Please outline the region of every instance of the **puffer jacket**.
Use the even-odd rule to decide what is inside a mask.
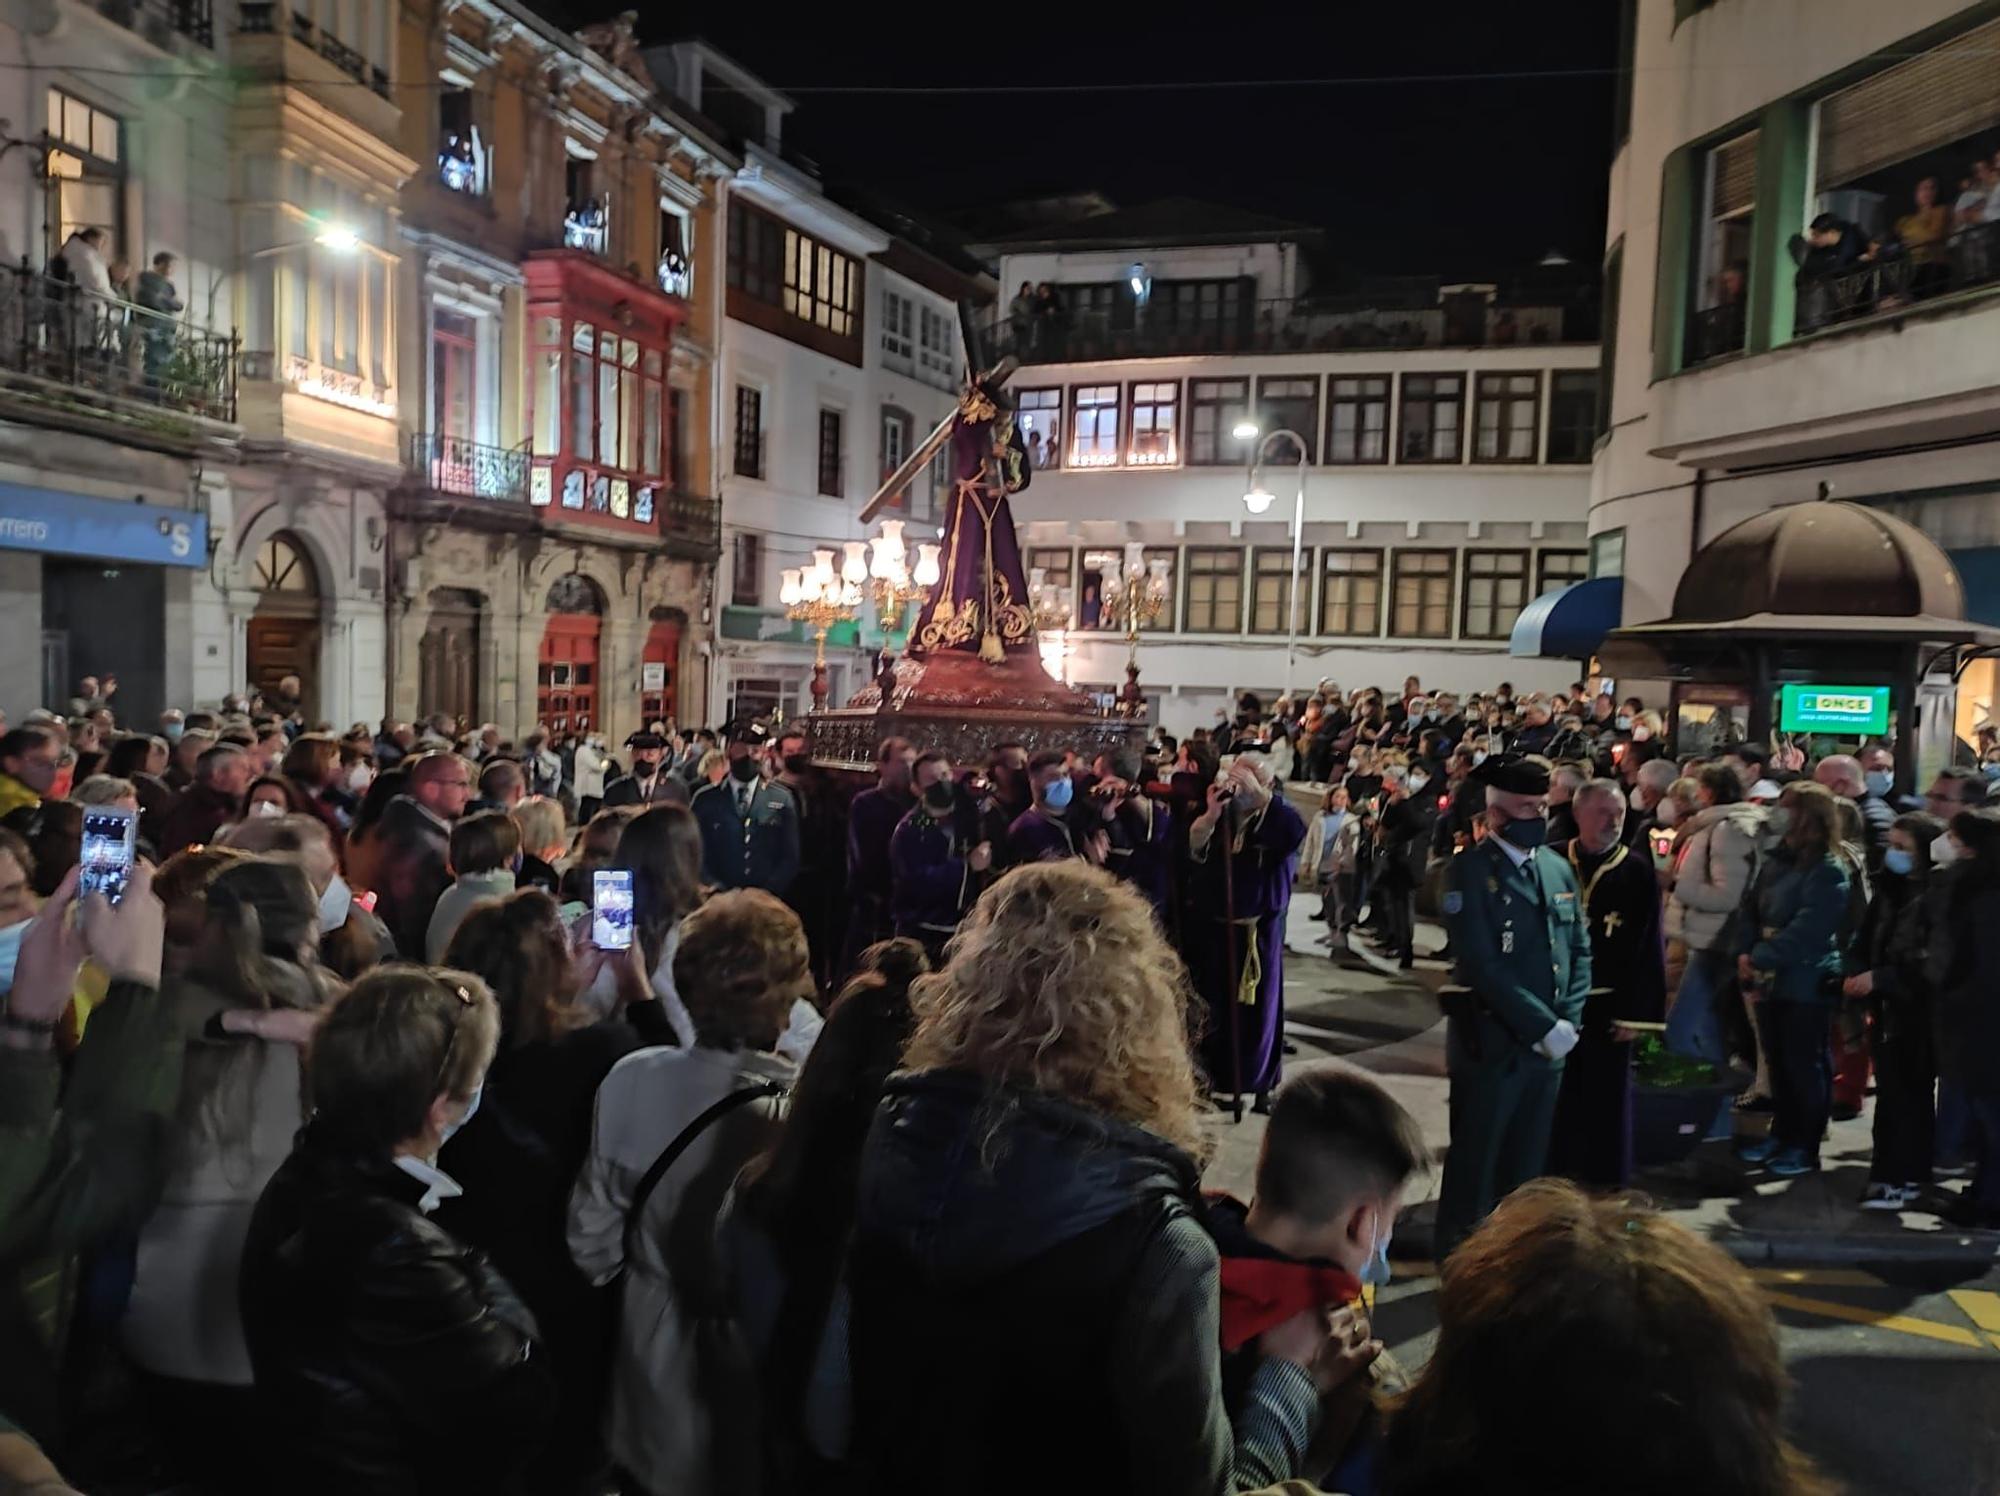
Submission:
[[[1770,974],[1767,995],[1773,1001],[1833,1005],[1842,968],[1842,938],[1850,913],[1850,868],[1838,852],[1804,858],[1795,857],[1789,847],[1779,847],[1765,861],[1747,898],[1744,921],[1736,941],[1737,955],[1748,955],[1757,971]]]
[[[522,1462],[543,1440],[555,1396],[532,1316],[484,1255],[462,1244],[419,1210],[427,1186],[384,1159],[365,1158],[342,1146],[320,1120],[310,1124],[257,1203],[244,1249],[239,1280],[243,1325],[276,1461],[265,1487],[306,1496],[476,1496],[518,1491]]]
[[[1682,941],[1692,950],[1709,950],[1722,938],[1725,927],[1749,890],[1764,836],[1765,809],[1748,803],[1707,806],[1690,819],[1677,836],[1673,854],[1673,890],[1665,907],[1664,932],[1668,939]]]
[[[1267,1359],[1255,1371],[1234,1436],[1224,1405],[1220,1349],[1220,1272],[1217,1246],[1199,1216],[1198,1169],[1185,1153],[1158,1135],[1037,1091],[998,1088],[971,1074],[929,1070],[890,1080],[864,1152],[850,1262],[854,1461],[859,1487],[881,1496],[935,1491],[941,1469],[966,1496],[1009,1495],[1048,1484],[1051,1457],[1060,1459],[1062,1489],[1155,1496],[1217,1496],[1297,1474],[1319,1407],[1311,1377],[1300,1367]]]

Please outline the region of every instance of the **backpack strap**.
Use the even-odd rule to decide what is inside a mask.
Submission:
[[[777,1099],[788,1095],[788,1088],[775,1080],[761,1080],[729,1093],[711,1105],[689,1122],[652,1163],[639,1180],[627,1209],[623,1231],[623,1255],[628,1266],[634,1256],[639,1238],[640,1219],[651,1195],[667,1173],[698,1137],[712,1125],[730,1112],[752,1101],[768,1098]]]

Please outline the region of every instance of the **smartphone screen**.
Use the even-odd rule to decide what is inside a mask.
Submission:
[[[121,901],[129,880],[136,842],[137,816],[135,811],[117,807],[95,806],[86,809],[82,822],[78,894],[102,893],[114,905]]]
[[[633,907],[632,876],[628,869],[595,870],[593,877],[592,940],[602,950],[621,950],[629,948],[632,941]]]

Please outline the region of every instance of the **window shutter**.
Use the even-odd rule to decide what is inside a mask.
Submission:
[[[1915,58],[1900,63],[1822,101],[1820,108],[1817,185],[1823,192],[1930,148],[1941,147],[2000,121],[2000,67],[1995,67],[1995,49],[2000,47],[2000,20],[1982,25]]]
[[[1710,218],[1721,219],[1750,209],[1754,203],[1759,132],[1753,130],[1714,148],[1712,155]]]

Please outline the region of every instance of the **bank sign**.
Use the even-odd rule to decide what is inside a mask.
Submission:
[[[1890,688],[1882,686],[1847,687],[1786,684],[1781,687],[1780,729],[1789,732],[1817,732],[1851,737],[1885,734],[1889,726]]]
[[[0,482],[0,548],[126,562],[195,567],[207,564],[207,516],[192,511],[136,502],[113,501]]]

